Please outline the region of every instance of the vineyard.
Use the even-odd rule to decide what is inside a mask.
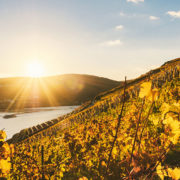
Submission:
[[[96,179],[121,179],[119,180],[138,179],[169,179],[176,180],[180,179],[180,101],[180,58],[163,65],[159,68],[139,77],[131,81],[124,81],[123,85],[98,96],[92,101],[76,110],[72,113],[49,124],[45,127],[39,124],[39,131],[37,126],[30,131],[24,131],[24,137],[17,135],[7,142],[4,142],[5,138],[5,131],[0,131],[0,177],[14,180],[23,179],[50,179],[54,180],[59,179],[65,179],[72,180],[77,179],[81,180]]]

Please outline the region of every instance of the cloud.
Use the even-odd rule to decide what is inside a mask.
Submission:
[[[149,16],[149,19],[152,20],[157,20],[161,18],[154,16],[153,16]]]
[[[107,41],[100,44],[103,46],[111,46],[109,47],[121,45],[123,44],[122,41],[118,40],[110,40],[112,41]]]
[[[123,12],[119,12],[118,15],[118,16],[128,18],[145,18],[148,16],[144,14],[139,14],[135,13],[129,14]]]
[[[123,25],[119,25],[114,28],[117,30],[121,30],[125,27]]]
[[[124,16],[127,15],[123,12],[120,12],[119,14],[120,16]]]
[[[144,0],[127,0],[127,2],[131,2],[136,3],[136,4],[140,2],[144,2]]]
[[[168,11],[167,14],[175,18],[180,18],[180,11]]]

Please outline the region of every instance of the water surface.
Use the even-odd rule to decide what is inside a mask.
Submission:
[[[28,108],[23,110],[23,112],[18,113],[18,114],[10,112],[0,112],[0,129],[4,129],[6,131],[8,139],[12,137],[15,133],[17,133],[22,130],[22,129],[31,127],[56,118],[63,115],[73,111],[74,109],[78,107],[79,106],[61,106],[57,107],[50,107],[32,108]],[[10,114],[16,114],[16,117],[7,119],[3,118],[3,116],[8,115]]]

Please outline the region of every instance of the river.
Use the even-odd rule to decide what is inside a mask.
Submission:
[[[78,107],[79,106],[61,106],[57,107],[49,107],[31,108],[27,108],[23,110],[24,111],[18,113],[6,112],[0,112],[0,130],[3,129],[5,130],[7,135],[7,139],[11,138],[15,133],[17,133],[23,129],[38,125],[49,120],[51,120],[68,113],[73,111],[74,109]],[[2,118],[6,115],[16,114],[16,117],[6,119],[4,118]]]

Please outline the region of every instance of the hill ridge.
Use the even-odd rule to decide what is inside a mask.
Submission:
[[[98,93],[108,90],[120,84],[122,82],[96,76],[79,74],[66,74],[64,75],[55,76],[51,77],[33,78],[24,77],[20,78],[10,78],[0,79],[0,110],[8,108],[8,110],[13,110],[17,111],[22,109],[25,107],[39,107],[52,106],[75,105],[79,105],[90,99],[94,98]]]

